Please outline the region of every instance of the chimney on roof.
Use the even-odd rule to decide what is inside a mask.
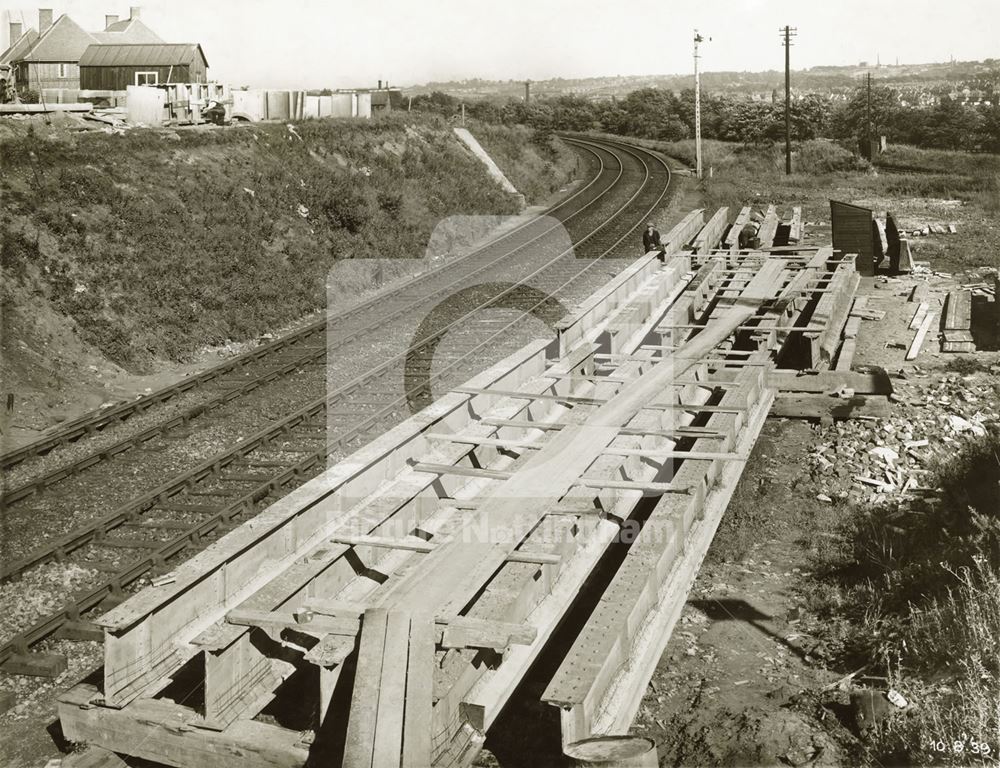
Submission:
[[[39,26],[38,30],[39,34],[43,34],[53,23],[53,9],[39,9],[38,13],[39,21]]]
[[[105,17],[105,29],[108,30],[111,26],[119,21],[119,16],[116,14],[107,14]]]
[[[380,90],[382,89],[382,81],[380,78],[378,81],[377,89]]]
[[[12,45],[22,36],[22,24],[19,22],[10,22],[9,27],[10,39],[9,44]]]
[[[141,8],[137,6],[132,6],[134,7],[130,7],[130,20],[140,19]]]

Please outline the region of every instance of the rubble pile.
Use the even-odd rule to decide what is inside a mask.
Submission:
[[[915,367],[911,372],[897,374],[893,381],[895,391],[892,398],[897,404],[893,417],[877,421],[847,420],[825,428],[821,440],[809,454],[812,474],[821,489],[817,499],[830,503],[836,498],[879,504],[931,487],[931,468],[935,460],[954,454],[963,441],[985,435],[989,426],[1000,424],[995,376],[1000,366],[993,366],[991,374],[951,375],[932,378]]]

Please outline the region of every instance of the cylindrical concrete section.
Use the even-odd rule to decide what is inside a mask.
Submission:
[[[564,751],[573,764],[582,768],[658,768],[658,758],[655,743],[648,738],[620,735],[594,737],[576,742],[567,746]]]

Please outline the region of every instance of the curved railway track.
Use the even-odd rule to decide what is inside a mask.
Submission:
[[[337,332],[327,345],[316,345],[317,333],[328,337],[324,321],[271,344],[263,355],[255,355],[261,348],[202,375],[202,385],[262,359],[270,360],[269,367],[236,389],[258,390],[281,375],[273,372],[321,363],[327,353],[350,352],[352,342],[371,339],[379,329],[390,335],[402,335],[386,318],[418,313],[425,318],[412,339],[388,354],[378,347],[373,361],[334,388],[268,421],[259,430],[116,508],[58,536],[6,566],[0,577],[9,580],[48,560],[70,560],[99,574],[84,590],[70,597],[66,605],[0,644],[0,661],[51,635],[59,627],[101,604],[109,596],[119,596],[138,578],[165,568],[171,559],[230,529],[239,519],[322,469],[328,457],[336,456],[373,437],[431,398],[433,388],[453,387],[487,364],[483,357],[500,359],[524,342],[517,332],[528,315],[551,321],[562,315],[562,302],[588,294],[584,278],[593,273],[664,203],[671,173],[663,158],[637,147],[572,138],[567,140],[598,158],[599,172],[585,187],[547,213],[573,225],[571,246],[543,235],[559,227],[544,219],[530,221],[462,260],[461,274],[448,274],[456,263],[416,278],[388,296],[377,297],[336,318]],[[105,429],[107,413],[97,413],[89,431],[82,418],[62,431],[68,441]],[[161,391],[129,405],[131,416],[200,384],[188,380],[170,396]],[[86,457],[94,464],[111,460],[116,454],[105,446]],[[87,470],[83,464],[70,472],[50,472],[48,484]],[[208,411],[200,403],[178,423],[184,426]],[[458,292],[463,300],[451,303],[439,301]],[[387,381],[406,384],[387,391],[381,388]],[[31,498],[38,489],[15,497],[15,502]],[[510,311],[509,317],[497,312],[498,306]],[[530,250],[535,260],[522,258]]]

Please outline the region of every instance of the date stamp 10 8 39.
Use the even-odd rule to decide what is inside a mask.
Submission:
[[[939,754],[964,755],[971,757],[996,758],[996,752],[987,742],[978,740],[963,733],[958,739],[931,739],[924,746],[926,751]]]

